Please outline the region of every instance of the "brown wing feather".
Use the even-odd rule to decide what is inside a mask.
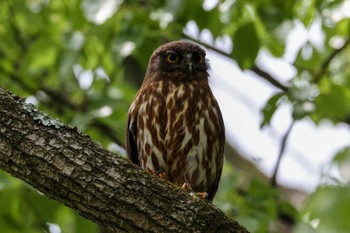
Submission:
[[[138,159],[137,142],[136,133],[133,132],[133,129],[136,129],[137,127],[135,119],[133,122],[131,114],[128,114],[127,128],[126,133],[126,149],[129,160],[138,165],[140,165],[139,158]]]

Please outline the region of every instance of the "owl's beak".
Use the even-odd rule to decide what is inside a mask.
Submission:
[[[193,72],[193,64],[190,60],[188,63],[187,61],[187,69],[190,74],[194,73]]]
[[[193,73],[194,69],[194,65],[192,59],[191,60],[192,54],[188,54],[185,56],[186,72],[186,73],[191,75]]]

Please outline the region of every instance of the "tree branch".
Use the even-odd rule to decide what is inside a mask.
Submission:
[[[287,141],[288,138],[291,132],[294,125],[295,121],[293,120],[286,132],[282,139],[281,144],[281,145],[277,160],[273,175],[271,179],[271,184],[274,188],[277,184],[277,176],[280,165],[285,149]]]
[[[66,96],[60,93],[53,89],[47,87],[41,84],[38,89],[42,91],[50,97],[50,101],[44,104],[56,106],[53,108],[57,114],[62,115],[61,110],[65,107],[69,108],[74,111],[86,111],[85,107],[87,104],[82,105],[82,104],[78,105],[69,100]],[[101,132],[108,137],[114,142],[118,144],[119,146],[124,147],[124,142],[118,137],[117,133],[100,120],[95,118],[91,120],[90,125],[97,128]],[[11,72],[7,72],[0,64],[0,71],[3,75],[8,77],[17,84],[25,91],[35,95],[37,90],[31,87],[27,84],[17,75]]]
[[[270,74],[260,68],[256,66],[253,67],[249,69],[254,72],[262,78],[264,79],[274,86],[285,92],[287,92],[289,88],[289,87],[286,86],[279,81]]]
[[[51,198],[56,200],[76,210],[80,214],[112,232],[162,232],[166,231],[177,232],[248,232],[236,222],[227,218],[222,212],[203,200],[189,195],[189,193],[172,184],[146,172],[126,159],[118,156],[104,149],[73,128],[53,119],[24,103],[20,98],[13,95],[0,87],[0,168],[23,180]]]
[[[255,65],[249,69],[265,80],[267,81],[274,86],[285,92],[288,90],[288,87],[283,84],[270,74],[260,68],[259,68]],[[196,43],[200,44],[205,47],[222,55],[232,60],[232,55],[229,53],[223,51],[209,44],[196,39],[186,34],[183,34],[183,36],[195,42]]]
[[[334,50],[325,60],[322,64],[320,68],[315,74],[313,80],[314,83],[318,83],[320,79],[326,71],[331,61],[340,53],[350,44],[350,38],[347,38],[344,44],[339,48]]]

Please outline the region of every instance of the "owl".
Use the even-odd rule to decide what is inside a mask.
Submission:
[[[224,160],[225,132],[221,111],[208,83],[209,76],[208,72],[209,66],[205,51],[199,45],[186,41],[175,41],[163,45],[154,51],[150,58],[147,71],[142,85],[135,97],[129,109],[126,133],[126,146],[128,157],[132,162],[142,167],[157,174],[162,174],[171,182],[179,186],[188,187],[192,190],[199,193],[206,193],[207,200],[212,201],[217,191]]]

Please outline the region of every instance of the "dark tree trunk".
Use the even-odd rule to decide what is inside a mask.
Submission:
[[[52,119],[31,106],[26,104],[18,97],[0,87],[0,168],[23,180],[51,198],[56,200],[77,211],[81,215],[100,225],[110,232],[248,232],[236,222],[227,218],[221,211],[205,201],[195,197],[191,197],[187,192],[142,170],[127,160],[103,148],[76,129]]]

